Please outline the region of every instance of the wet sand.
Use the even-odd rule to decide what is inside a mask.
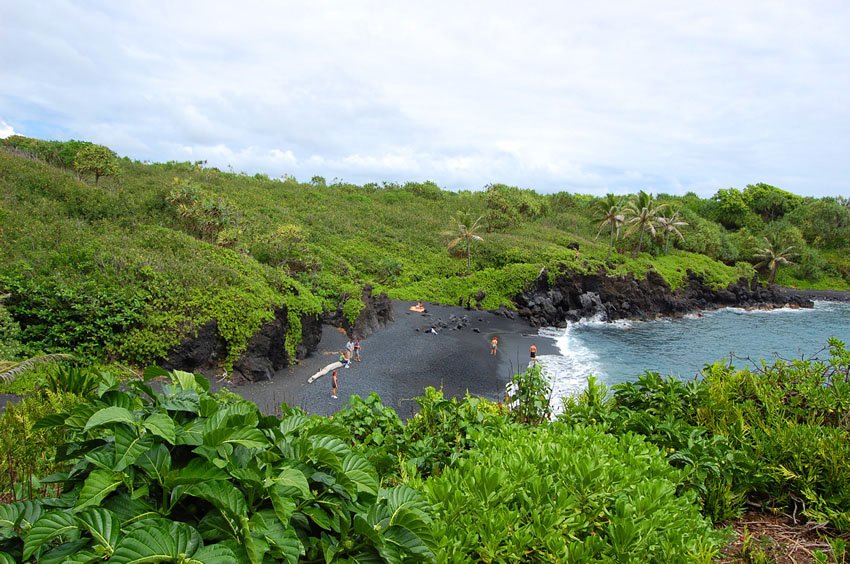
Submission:
[[[312,413],[328,415],[339,411],[352,393],[364,397],[376,391],[387,406],[393,407],[402,417],[409,417],[418,409],[413,398],[422,394],[427,386],[442,387],[446,396],[462,396],[467,393],[495,400],[503,399],[505,386],[515,372],[526,369],[529,359],[528,349],[533,342],[538,346],[538,355],[557,354],[552,339],[537,337],[537,330],[518,318],[513,320],[493,313],[426,303],[427,313],[423,314],[408,311],[413,302],[394,301],[394,322],[362,341],[362,361],[338,370],[339,399],[330,398],[331,378],[329,374],[308,385],[307,379],[323,367],[335,361],[348,339],[334,327],[325,326],[318,350],[297,365],[279,371],[273,380],[230,387],[232,391],[254,402],[266,413],[276,413],[281,402],[300,407]],[[440,321],[448,323],[451,315],[461,318],[467,315],[468,325],[462,328],[437,328],[437,335],[428,331]],[[490,356],[489,343],[494,335],[500,339],[497,356]]]

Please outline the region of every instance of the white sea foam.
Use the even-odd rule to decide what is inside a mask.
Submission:
[[[597,355],[571,334],[575,324],[570,324],[565,328],[561,329],[548,327],[539,331],[540,336],[554,339],[560,355],[540,355],[538,359],[552,386],[552,406],[556,412],[560,411],[562,404],[562,398],[573,396],[579,394],[586,388],[587,378],[590,374],[601,375],[601,366]],[[591,319],[578,322],[586,324],[605,323],[600,320]]]

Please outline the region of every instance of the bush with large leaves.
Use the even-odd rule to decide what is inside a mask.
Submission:
[[[169,377],[159,393],[144,381],[132,381],[125,390],[109,389],[97,399],[40,421],[42,428],[63,428],[72,438],[59,448],[58,457],[67,461],[71,470],[44,480],[63,484],[61,497],[0,506],[0,562],[206,562],[286,562],[331,560],[409,562],[433,560],[430,508],[420,494],[406,486],[380,490],[377,472],[364,456],[352,450],[350,435],[341,427],[296,410],[287,410],[282,419],[261,415],[255,404],[226,396],[210,394],[207,380],[188,373],[148,370],[145,379]]]
[[[676,495],[686,473],[670,466],[659,449],[630,432],[617,438],[596,428],[553,423],[538,427],[504,426],[500,433],[481,438],[478,446],[440,476],[433,476],[421,485],[437,512],[434,535],[438,539],[437,561],[454,562],[709,562],[723,544],[725,535],[700,516],[693,494]]]

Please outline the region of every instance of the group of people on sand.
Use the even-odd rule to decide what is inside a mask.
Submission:
[[[345,350],[341,351],[339,358],[340,367],[349,368],[352,361],[361,362],[361,352],[362,346],[359,338],[355,338],[348,339]],[[337,399],[339,386],[338,381],[338,369],[335,368],[332,373],[332,383],[331,394],[332,398]]]
[[[537,348],[535,343],[532,343],[529,349],[530,360],[530,364],[534,366],[537,362]],[[494,335],[490,342],[490,352],[491,356],[496,356],[498,349],[499,342],[498,337]]]

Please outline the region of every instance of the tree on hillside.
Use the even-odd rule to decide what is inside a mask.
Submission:
[[[629,202],[625,208],[626,222],[629,226],[629,233],[639,232],[639,240],[635,255],[637,255],[641,252],[644,233],[648,231],[652,237],[656,237],[657,218],[660,212],[666,208],[666,204],[657,204],[651,194],[641,190],[635,199]]]
[[[188,231],[202,240],[215,244],[227,242],[227,238],[220,240],[219,236],[227,229],[238,229],[235,207],[226,199],[205,191],[193,183],[175,178],[172,188],[165,198],[167,203],[171,205],[174,213],[181,220]],[[229,246],[227,243],[220,246]]]
[[[663,216],[658,216],[656,222],[660,233],[664,242],[664,253],[668,255],[669,249],[669,241],[671,237],[676,236],[680,241],[684,241],[684,237],[678,227],[684,227],[688,225],[681,217],[678,211],[674,211],[669,217]]]
[[[480,216],[473,220],[473,216],[470,212],[458,211],[451,221],[457,225],[456,230],[446,233],[455,237],[448,243],[448,249],[450,250],[464,243],[467,257],[467,271],[471,273],[471,244],[476,241],[483,242],[483,238],[477,234],[482,228],[481,222],[483,218]]]
[[[781,265],[794,264],[791,260],[795,255],[793,252],[794,247],[790,246],[780,249],[779,245],[772,242],[765,237],[764,242],[765,246],[757,251],[755,258],[760,260],[755,266],[757,269],[767,268],[769,273],[768,278],[768,284],[772,285],[774,283],[777,271]]]
[[[625,222],[625,217],[622,207],[622,198],[618,197],[613,194],[607,194],[605,198],[596,201],[597,217],[600,220],[597,238],[606,227],[610,230],[610,240],[608,253],[606,259],[610,259],[612,253],[614,249],[615,240],[619,238],[620,230]]]
[[[770,185],[762,183],[746,186],[742,196],[751,210],[762,217],[765,222],[777,220],[800,205],[803,201],[802,197]]]
[[[88,174],[94,174],[97,186],[101,177],[117,174],[118,170],[117,157],[115,153],[105,146],[92,144],[85,146],[79,150],[74,158],[74,169],[82,176]]]

